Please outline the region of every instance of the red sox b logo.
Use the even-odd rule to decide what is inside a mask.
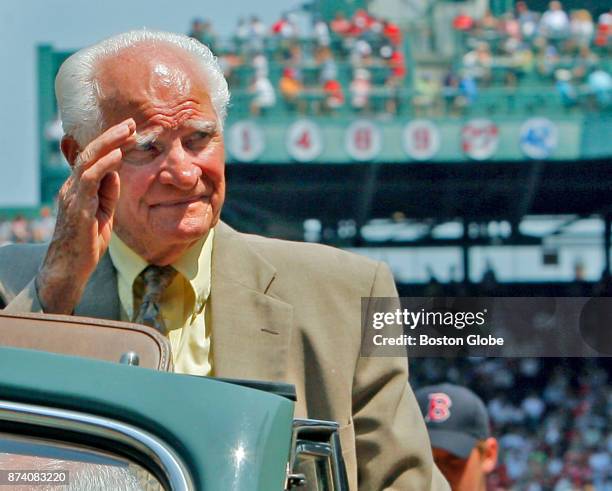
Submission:
[[[429,396],[429,405],[427,415],[425,419],[428,421],[439,423],[446,421],[450,416],[450,407],[452,406],[452,402],[449,396],[444,393],[431,393]]]

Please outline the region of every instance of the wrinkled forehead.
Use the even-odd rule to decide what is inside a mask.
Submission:
[[[141,43],[122,50],[118,53],[103,58],[95,69],[99,95],[99,102],[103,113],[133,111],[147,104],[171,103],[175,101],[195,98],[210,101],[207,88],[202,76],[197,69],[196,64],[189,54],[175,47],[162,44]]]

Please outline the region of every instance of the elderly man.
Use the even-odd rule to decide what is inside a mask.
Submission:
[[[223,122],[229,97],[227,85],[210,50],[195,40],[168,33],[138,31],[119,35],[72,55],[61,67],[55,84],[65,135],[60,146],[73,171],[60,192],[58,221],[49,246],[10,246],[0,249],[0,296],[9,311],[35,311],[137,321],[156,327],[169,336],[177,372],[194,374],[291,382],[297,388],[296,416],[338,421],[352,491],[446,489],[446,484],[433,464],[428,437],[413,394],[406,385],[407,369],[405,358],[361,357],[360,297],[397,295],[387,267],[342,251],[316,245],[287,242],[240,234],[219,220],[225,194]]]

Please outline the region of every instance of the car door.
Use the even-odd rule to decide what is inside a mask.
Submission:
[[[290,399],[254,388],[209,378],[182,375],[115,363],[24,349],[0,347],[0,483],[13,479],[14,489],[53,489],[53,482],[40,482],[41,479],[72,482],[66,489],[113,489],[100,486],[99,482],[122,483],[118,489],[229,490],[271,491],[285,489],[292,434],[293,403]]]

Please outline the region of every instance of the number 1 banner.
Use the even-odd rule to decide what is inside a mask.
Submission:
[[[256,123],[249,121],[239,121],[231,126],[229,133],[229,140],[228,145],[230,153],[239,161],[244,162],[251,162],[255,160],[261,155],[265,148],[265,136],[263,132]]]

